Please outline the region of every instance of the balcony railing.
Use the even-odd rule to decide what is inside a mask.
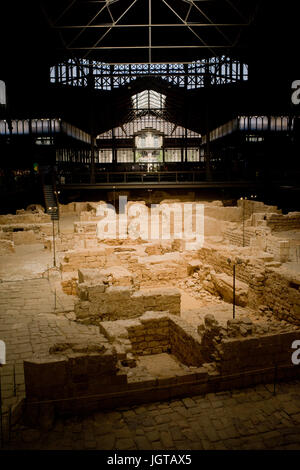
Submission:
[[[140,171],[136,172],[97,172],[95,176],[95,184],[105,184],[110,185],[115,183],[118,184],[129,184],[133,183],[137,184],[150,183],[198,183],[196,182],[206,181],[205,170],[201,170],[197,171],[175,171],[153,172],[144,172]],[[71,174],[65,174],[65,184],[88,184],[90,181],[90,177],[89,173],[73,173]],[[218,174],[213,176],[218,177]]]

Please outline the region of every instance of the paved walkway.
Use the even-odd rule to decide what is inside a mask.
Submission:
[[[87,417],[62,419],[57,420],[51,431],[44,432],[19,426],[12,430],[10,444],[5,445],[5,449],[46,449],[93,450],[212,450],[216,449],[243,450],[269,449],[300,450],[300,382],[289,382],[277,385],[277,394],[273,396],[273,385],[262,385],[249,389],[211,394],[167,402],[155,403],[107,412],[97,412]]]
[[[23,361],[31,359],[35,355],[48,354],[49,348],[54,342],[62,342],[80,335],[85,335],[88,339],[99,330],[94,327],[83,326],[70,321],[65,317],[73,308],[73,298],[64,294],[59,288],[55,294],[55,287],[48,279],[38,278],[30,280],[4,282],[0,283],[0,339],[6,343],[6,365],[1,368],[1,375],[2,409],[5,414],[7,409],[19,402],[25,394],[25,389],[23,367]]]

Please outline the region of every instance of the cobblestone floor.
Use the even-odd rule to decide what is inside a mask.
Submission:
[[[49,352],[49,347],[55,343],[73,340],[77,338],[83,338],[87,340],[98,334],[98,328],[90,326],[79,325],[69,320],[65,317],[73,308],[73,298],[64,294],[59,288],[55,294],[55,284],[46,279],[38,278],[35,279],[0,283],[0,339],[6,343],[6,365],[1,368],[1,385],[3,414],[8,408],[14,405],[25,396],[23,362],[37,355],[41,357]]]
[[[272,450],[300,450],[300,382],[279,383],[275,397],[273,393],[273,385],[262,385],[252,388],[193,397],[167,402],[155,403],[107,412],[97,412],[87,417],[62,419],[56,421],[51,431],[44,432],[19,426],[12,430],[10,443],[5,445],[5,449],[60,449],[79,450],[83,449],[114,450],[227,450],[257,450],[261,449]]]

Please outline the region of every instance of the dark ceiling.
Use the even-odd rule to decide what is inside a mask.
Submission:
[[[222,53],[228,54],[233,48],[236,52],[245,45],[244,37],[248,34],[257,12],[257,2],[246,0],[233,2],[229,0],[116,0],[106,0],[100,1],[80,0],[62,1],[44,0],[43,11],[50,27],[59,39],[57,51],[60,56],[73,55],[112,63],[117,62],[183,62]]]
[[[0,67],[0,78],[7,80],[12,114],[24,115],[35,112],[40,116],[42,112],[59,115],[89,132],[93,120],[98,133],[127,120],[129,111],[131,94],[146,87],[166,92],[174,121],[203,133],[208,125],[213,128],[237,112],[284,111],[289,104],[290,82],[299,78],[299,67],[297,59],[298,33],[297,1],[287,0],[283,3],[266,0],[116,0],[112,2],[88,0],[32,0],[28,2],[16,0],[5,0],[1,6],[5,27],[0,29],[2,49]],[[137,80],[131,89],[124,88],[110,92],[92,91],[83,89],[49,86],[49,67],[65,58],[84,57],[112,63],[165,62],[187,62],[218,54],[225,54],[249,63],[250,81],[241,85],[197,90],[187,92],[165,85],[156,79]]]
[[[32,0],[28,2],[17,0],[4,0],[1,5],[1,15],[5,28],[1,27],[2,63],[6,55],[6,63],[13,67],[19,61],[23,63],[27,61],[50,65],[69,57],[84,57],[112,63],[141,62],[186,62],[213,55],[227,54],[252,63],[254,59],[268,61],[276,56],[282,65],[287,58],[296,60],[298,22],[297,1],[287,0],[283,3],[266,0],[108,0]],[[149,18],[149,6],[151,6],[151,13]]]

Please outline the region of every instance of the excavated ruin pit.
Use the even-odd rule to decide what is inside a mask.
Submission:
[[[281,378],[291,377],[295,370],[291,367],[291,343],[299,334],[300,316],[299,213],[282,214],[277,208],[255,201],[238,201],[238,206],[224,207],[221,201],[204,204],[204,244],[190,246],[191,240],[177,239],[176,224],[170,219],[172,238],[148,240],[138,235],[144,219],[132,227],[131,237],[116,239],[99,236],[98,224],[102,220],[97,211],[103,203],[74,203],[60,207],[61,219],[55,226],[55,254],[50,217],[40,209],[35,213],[30,210],[13,215],[0,216],[1,283],[3,312],[1,316],[1,337],[7,341],[7,365],[2,368],[11,377],[16,366],[25,360],[25,377],[22,369],[16,394],[8,387],[3,400],[17,413],[20,409],[19,404],[26,397],[28,407],[34,400],[69,399],[69,407],[58,405],[59,412],[77,412],[88,407],[78,397],[101,394],[101,404],[96,398],[89,400],[89,407],[113,407],[117,403],[110,394],[119,392],[119,401],[126,403],[164,399],[169,397],[254,384],[272,377],[277,366]],[[29,331],[20,352],[13,338],[14,332]],[[233,319],[233,264],[236,270],[235,289],[235,319]],[[165,205],[178,212],[182,203],[169,201]],[[104,357],[111,357],[110,369],[103,366]],[[21,297],[24,291],[28,297],[28,305]],[[41,372],[46,379],[37,386]],[[90,343],[96,345],[93,351],[86,346]],[[31,294],[27,286],[35,283]],[[60,376],[60,387],[54,384]]]

